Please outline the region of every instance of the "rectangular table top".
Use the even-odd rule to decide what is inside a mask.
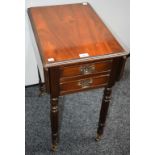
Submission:
[[[47,67],[74,62],[84,61],[87,59],[97,59],[118,56],[126,55],[127,54],[102,21],[96,13],[92,8],[89,3],[80,3],[76,4],[71,4],[51,6],[37,7],[28,8],[28,12],[31,22],[34,33],[39,50],[44,66]]]

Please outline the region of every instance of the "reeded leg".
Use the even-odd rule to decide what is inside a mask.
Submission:
[[[58,109],[58,98],[51,98],[51,113],[50,111],[51,119],[51,123],[52,137],[52,144],[51,149],[52,151],[56,151],[58,142],[58,114],[59,116]]]
[[[112,89],[110,86],[109,88],[105,88],[104,92],[104,96],[102,102],[100,113],[100,116],[98,126],[96,141],[99,141],[100,140],[103,133],[103,131],[105,124],[106,118],[108,111],[109,104],[111,99],[111,95]]]

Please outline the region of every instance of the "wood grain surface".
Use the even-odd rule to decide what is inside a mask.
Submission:
[[[85,3],[88,5],[83,5],[83,3],[79,3],[77,4],[72,4],[52,6],[36,7],[29,8],[28,11],[32,26],[38,46],[43,63],[45,67],[49,67],[53,65],[65,64],[77,62],[87,59],[91,59],[100,58],[111,55],[111,57],[121,56],[127,54],[102,21],[96,13],[92,8],[89,3]],[[79,55],[84,53],[88,53],[88,57],[81,58]]]

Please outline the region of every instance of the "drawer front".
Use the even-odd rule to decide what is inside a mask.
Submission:
[[[65,67],[61,68],[60,74],[61,72],[61,78],[77,76],[84,75],[95,74],[101,72],[107,71],[111,69],[112,64],[112,60],[108,60],[106,61],[102,61],[94,63],[83,64],[81,65],[73,66]]]
[[[62,95],[68,93],[79,91],[81,91],[87,89],[99,87],[107,85],[109,78],[109,74],[107,75],[103,75],[95,77],[86,78],[75,81],[66,82],[62,83],[60,83],[60,94]]]

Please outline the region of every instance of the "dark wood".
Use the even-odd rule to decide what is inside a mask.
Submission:
[[[106,118],[108,111],[109,104],[111,99],[111,95],[112,89],[111,87],[106,87],[108,88],[105,88],[104,92],[104,96],[102,102],[100,113],[99,121],[98,126],[97,135],[96,139],[97,141],[100,140],[101,137],[103,133],[104,125],[105,127]]]
[[[44,69],[44,74],[45,82],[46,92],[50,94],[50,81],[48,80],[50,80],[49,76],[50,77],[49,73],[49,69],[47,68]]]
[[[38,72],[39,82],[39,90],[40,88],[39,97],[40,97],[46,94],[46,92],[47,92],[45,83],[42,82],[39,70],[38,68]]]
[[[115,38],[95,12],[92,8],[89,3],[80,3],[76,4],[60,5],[55,6],[33,7],[28,9],[28,12],[33,30],[34,34],[41,58],[43,66],[46,87],[46,91],[50,94],[51,109],[50,111],[51,125],[52,151],[55,151],[58,143],[59,136],[58,132],[59,128],[59,111],[58,104],[59,96],[82,91],[91,90],[97,88],[105,87],[104,95],[101,107],[100,116],[97,133],[97,141],[101,137],[104,128],[109,105],[110,101],[112,88],[115,83],[121,76],[123,72],[125,63],[125,59],[128,54],[122,47]],[[87,53],[86,57],[81,57],[80,54],[84,54],[82,53]]]
[[[74,81],[80,80],[80,79],[93,77],[98,76],[105,75],[109,74],[110,75],[111,70],[109,70],[105,71],[99,72],[95,74],[89,74],[81,76],[76,76],[64,78],[60,78],[60,83]]]
[[[58,106],[59,92],[60,92],[59,87],[59,79],[60,75],[59,68],[57,67],[53,68],[52,67],[49,71],[49,75],[51,79],[50,82],[50,91],[51,109],[50,114],[51,122],[51,126],[52,132],[51,130],[52,136],[52,143],[51,150],[54,151],[56,150],[58,142],[58,130],[59,122],[58,124],[59,116],[59,110]]]
[[[68,82],[60,83],[60,94],[64,94],[70,92],[75,92],[79,90],[82,90],[90,88],[95,88],[95,87],[100,85],[104,85],[108,84],[109,76],[109,74],[105,75],[104,75],[92,77],[92,76],[89,78],[84,78],[76,81],[72,81]],[[86,87],[82,87],[82,83],[81,85],[79,84],[85,81],[87,81],[88,80],[92,82]]]
[[[108,111],[109,106],[111,99],[112,88],[116,81],[119,75],[118,74],[120,70],[120,58],[117,58],[113,59],[111,70],[109,81],[107,86],[105,87],[103,99],[102,98],[102,103],[101,107],[99,120],[97,132],[96,141],[99,141],[100,140],[103,133],[103,130],[105,126],[106,118]]]
[[[81,72],[81,69],[88,68],[88,69],[93,67],[94,69],[91,71],[92,72],[87,74],[94,74],[99,72],[103,72],[111,69],[112,60],[108,60],[106,61],[97,62],[93,63],[89,63],[75,66],[67,67],[69,66],[65,67],[62,67],[61,70],[61,77],[71,77],[76,76],[85,75],[84,72]]]
[[[123,75],[123,73],[126,61],[128,57],[129,56],[124,56],[120,58],[118,59],[120,59],[119,62],[119,69],[117,75],[118,75],[117,80],[119,81]]]

